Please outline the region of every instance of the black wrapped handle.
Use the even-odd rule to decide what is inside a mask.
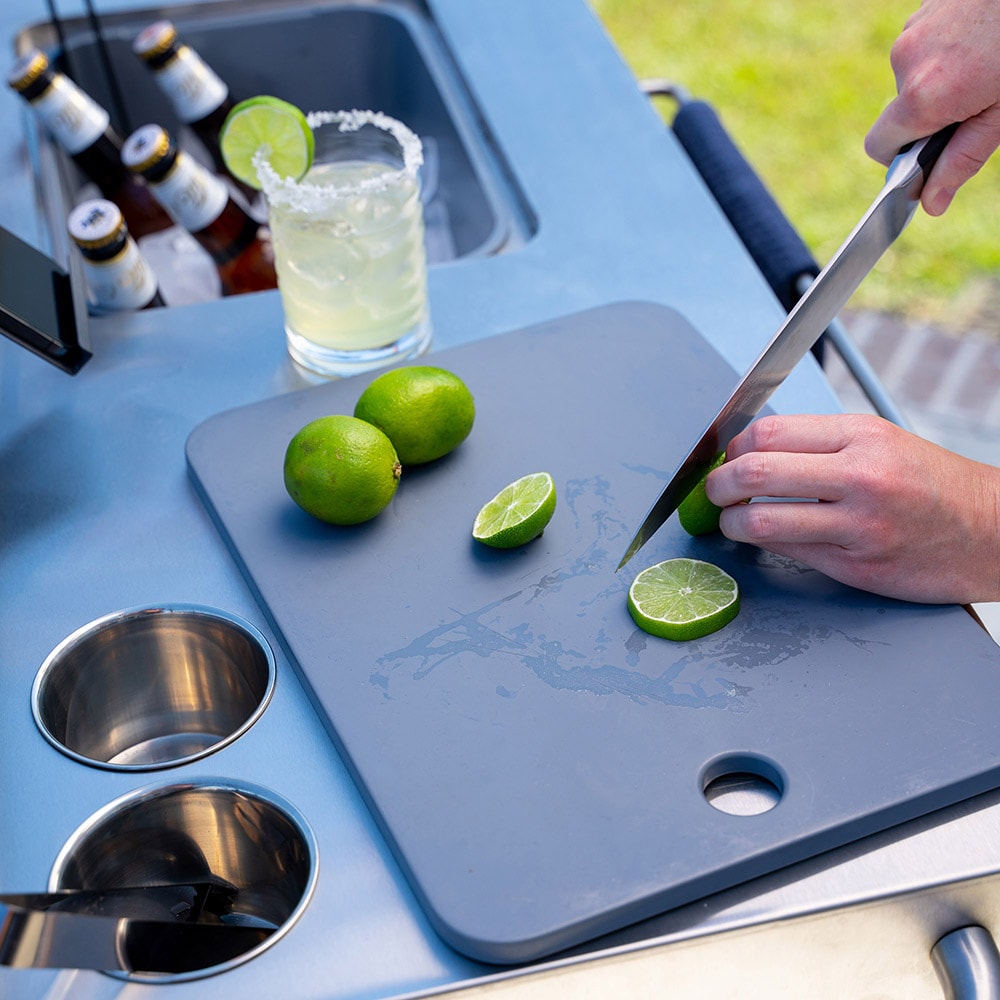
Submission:
[[[682,102],[673,121],[673,131],[785,310],[790,310],[801,297],[800,283],[803,276],[815,277],[820,269],[816,261],[771,194],[732,140],[712,107],[699,99]]]

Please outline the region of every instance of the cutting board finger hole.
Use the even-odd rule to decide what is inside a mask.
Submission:
[[[779,803],[784,794],[785,781],[780,768],[765,758],[754,754],[740,753],[724,755],[712,761],[704,770],[702,777],[702,791],[708,803],[718,810],[731,815],[746,816],[758,815],[770,811]]]

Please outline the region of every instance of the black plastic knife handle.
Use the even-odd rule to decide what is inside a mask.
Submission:
[[[917,155],[917,161],[924,175],[925,181],[929,176],[939,157],[959,126],[957,122],[945,127],[928,137],[922,149]],[[912,147],[913,143],[908,143],[900,152],[904,152]]]
[[[800,281],[804,274],[815,278],[820,269],[816,261],[769,191],[732,140],[712,107],[699,99],[681,102],[672,124],[673,131],[724,213],[786,311],[790,310],[801,297]]]

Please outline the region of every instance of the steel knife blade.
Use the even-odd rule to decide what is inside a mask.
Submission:
[[[864,216],[807,290],[754,361],[657,498],[630,543],[617,568],[621,569],[666,521],[732,439],[751,423],[765,403],[817,340],[892,243],[906,227],[916,208],[924,182],[957,127],[957,122],[906,147],[896,157],[888,169],[884,186]]]
[[[245,916],[232,916],[232,905],[239,892],[238,887],[219,880],[186,884],[150,885],[99,890],[69,889],[44,892],[0,893],[0,966],[20,968],[66,968],[155,973],[180,973],[224,963],[260,945],[275,928],[248,921]]]

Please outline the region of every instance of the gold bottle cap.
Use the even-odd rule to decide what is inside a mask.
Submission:
[[[177,41],[178,35],[175,27],[170,20],[160,20],[144,28],[136,37],[133,42],[133,52],[144,60],[154,60],[168,52]]]
[[[50,64],[46,55],[40,49],[33,49],[17,60],[8,75],[8,83],[10,87],[20,92],[26,90],[40,78],[49,68]]]
[[[155,124],[147,124],[134,131],[124,142],[121,152],[122,162],[133,171],[143,174],[155,168],[175,151],[174,144],[165,129]]]
[[[121,211],[114,203],[103,199],[93,199],[81,203],[70,212],[67,222],[67,230],[74,241],[83,251],[95,251],[112,245],[122,240],[127,230]]]

